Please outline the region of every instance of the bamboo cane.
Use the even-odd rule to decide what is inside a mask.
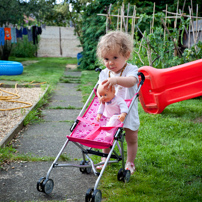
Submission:
[[[179,56],[180,57],[181,57],[181,53],[179,51],[178,47],[175,42],[173,38],[170,36],[170,37],[174,44],[175,48],[176,49]],[[170,34],[170,33],[166,25],[165,24],[164,20],[161,18],[161,21],[164,27],[165,27],[168,34],[169,36]]]
[[[177,16],[178,12],[179,0],[178,0],[177,4],[176,15],[174,25],[174,29],[176,29],[177,25]],[[176,55],[178,54],[176,48],[174,51],[174,56],[178,56]],[[174,39],[175,43],[177,43],[177,39],[175,37]]]
[[[164,10],[163,11],[163,12],[167,12],[169,14],[176,15],[176,13],[171,12]],[[191,15],[185,15],[183,14],[184,17],[191,17],[189,16]],[[177,14],[178,16],[182,16],[182,14]],[[196,16],[191,16],[193,18],[197,18]],[[199,18],[197,19],[202,19],[202,17],[198,17]]]
[[[130,3],[128,3],[127,15],[126,24],[126,30],[125,30],[128,34],[128,23],[129,13]]]
[[[174,24],[174,28],[178,27],[177,26],[177,17],[179,4],[179,0],[178,1],[177,3],[176,16]]]
[[[123,21],[123,16],[124,4],[122,4],[121,11],[121,24],[120,31],[122,31]]]
[[[152,27],[150,33],[153,33],[154,22],[155,12],[155,3],[154,1],[153,14]]]
[[[196,34],[197,32],[196,37],[196,41],[198,41],[198,36],[199,32],[198,27],[198,3],[196,6],[196,18],[197,16],[196,21]]]
[[[186,0],[184,0],[183,8],[182,9],[182,14],[184,12],[185,4],[186,4]]]
[[[119,30],[119,8],[118,10],[117,23],[117,30]]]
[[[192,33],[194,42],[195,49],[196,51],[196,41],[194,29],[192,18],[191,19],[190,23],[191,22],[192,29]],[[191,17],[192,12],[190,7],[189,6],[189,11]],[[190,40],[191,42],[191,39]],[[191,47],[191,44],[190,45]]]
[[[132,31],[132,37],[134,40],[134,36],[135,22],[135,18],[132,18],[132,29],[131,27]],[[136,6],[134,6],[133,15],[134,16],[136,16]]]
[[[168,5],[166,3],[166,11],[165,22],[165,26],[167,22],[167,20],[166,22],[167,16],[167,11]],[[164,26],[164,28],[164,46],[165,44],[166,30]]]

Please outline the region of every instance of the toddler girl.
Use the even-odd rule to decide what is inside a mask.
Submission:
[[[121,97],[124,99],[131,99],[135,94],[137,89],[138,79],[137,72],[138,74],[138,67],[127,63],[127,59],[128,60],[133,49],[133,42],[132,38],[128,34],[118,31],[114,31],[102,36],[98,44],[97,51],[98,57],[103,61],[106,68],[100,73],[99,78],[99,83],[104,85],[105,88],[111,89],[115,86],[116,95]],[[131,109],[127,117],[123,126],[126,134],[125,138],[127,143],[127,159],[125,169],[130,170],[132,175],[135,170],[134,159],[135,161],[138,145],[138,130],[139,126],[138,105],[138,100],[136,100]],[[109,153],[109,148],[104,150],[105,153]],[[106,158],[102,158],[102,162],[106,160]]]

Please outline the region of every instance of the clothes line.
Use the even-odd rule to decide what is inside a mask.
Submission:
[[[34,46],[36,44],[38,44],[38,35],[41,35],[42,33],[42,27],[40,26],[35,26],[35,25],[29,28],[27,27],[22,27],[18,29],[19,28],[11,27],[13,28],[7,27],[0,27],[0,45],[4,45],[5,41],[11,41],[11,43],[17,43],[17,39],[23,39],[23,35],[27,35],[28,36],[28,40],[29,42],[33,42]]]

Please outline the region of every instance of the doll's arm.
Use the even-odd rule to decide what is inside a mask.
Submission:
[[[118,117],[121,122],[123,122],[124,121],[129,109],[128,108],[127,104],[126,103],[122,98],[118,97],[118,101],[119,99],[118,104],[120,108],[121,113]]]
[[[102,118],[102,114],[97,114],[96,119],[99,123],[101,116]]]
[[[123,122],[124,121],[127,114],[128,113],[121,113],[118,117],[121,122]]]
[[[96,119],[99,123],[100,118],[101,118],[104,111],[105,105],[106,104],[101,103],[98,108]]]

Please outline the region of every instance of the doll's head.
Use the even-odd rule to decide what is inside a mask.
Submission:
[[[99,85],[97,90],[100,97],[100,101],[103,102],[108,102],[114,98],[115,96],[115,88],[110,89],[106,88],[104,88],[104,85],[100,84]]]

